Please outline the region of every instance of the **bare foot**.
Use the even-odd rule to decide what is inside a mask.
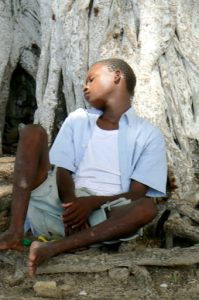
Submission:
[[[53,251],[52,250],[52,246],[53,242],[45,243],[35,241],[35,242],[32,243],[29,251],[28,264],[28,273],[30,277],[33,277],[35,275],[37,266],[39,265],[47,259],[54,255]]]
[[[8,230],[9,231],[7,231],[0,235],[0,250],[6,250],[10,249],[19,251],[23,251],[24,249],[23,244],[22,246],[22,241],[23,235],[21,234],[14,233]]]

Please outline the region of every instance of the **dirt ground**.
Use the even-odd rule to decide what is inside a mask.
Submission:
[[[121,266],[117,268],[104,272],[87,273],[85,272],[72,272],[68,273],[67,270],[54,274],[38,274],[34,279],[30,279],[26,273],[27,251],[23,254],[20,254],[10,251],[1,254],[0,261],[0,299],[11,299],[15,300],[30,299],[66,299],[70,300],[81,299],[98,299],[102,300],[109,299],[131,299],[139,300],[144,299],[149,300],[163,299],[188,300],[190,299],[199,300],[199,271],[197,266],[171,268],[165,267],[145,267],[141,268],[141,273],[136,275],[133,271]],[[89,256],[91,260],[97,255],[104,253],[109,255],[120,252],[125,253],[125,248],[124,250],[121,245],[119,249],[114,251],[109,249],[96,250],[94,249],[87,250],[77,253],[78,256]],[[143,241],[133,241],[135,249],[144,248]],[[3,254],[7,261],[2,259]],[[64,254],[63,257],[65,257],[69,254]],[[50,265],[50,261],[45,264]],[[39,285],[40,289],[36,288]],[[57,257],[54,262],[59,258]]]
[[[104,271],[89,272],[80,267],[68,272],[63,266],[54,273],[46,271],[48,269],[38,269],[39,273],[34,279],[30,279],[27,274],[27,270],[26,266],[27,262],[28,247],[26,247],[25,253],[18,253],[14,251],[0,252],[0,299],[11,299],[16,300],[35,299],[64,299],[69,300],[84,299],[88,300],[92,299],[109,300],[115,299],[142,300],[154,300],[158,299],[165,300],[199,300],[199,270],[197,265],[176,267],[159,267],[155,266],[135,267],[130,268],[126,266],[119,265],[108,270]],[[78,262],[78,257],[85,258],[90,260],[92,265],[92,261],[96,256],[103,255],[110,256],[121,252],[124,256],[133,251],[143,251],[149,248],[155,248],[164,246],[162,242],[152,239],[137,238],[139,239],[122,243],[117,249],[109,248],[94,249],[94,248],[72,254],[63,254],[62,258],[71,261],[74,255],[76,261]],[[10,187],[12,180],[14,158],[0,158],[0,231],[3,231],[9,211]],[[59,257],[56,257],[46,263],[47,266],[54,265],[59,261]]]

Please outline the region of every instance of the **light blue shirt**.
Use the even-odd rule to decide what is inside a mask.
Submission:
[[[119,122],[118,139],[119,161],[121,176],[121,184],[123,192],[128,192],[130,187],[131,180],[135,180],[148,186],[149,188],[146,195],[152,197],[161,197],[165,195],[167,175],[167,167],[165,146],[163,137],[160,130],[152,125],[146,120],[137,116],[133,108],[129,108],[121,117]],[[94,109],[85,110],[85,109],[80,108],[70,114],[65,120],[58,134],[50,151],[50,160],[51,164],[67,169],[74,173],[75,173],[82,159],[96,123],[96,122],[102,111]]]

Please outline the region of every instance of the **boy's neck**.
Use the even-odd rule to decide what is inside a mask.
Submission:
[[[122,114],[126,112],[131,106],[131,105],[130,101],[121,103],[121,102],[114,101],[116,102],[112,105],[109,105],[108,107],[104,109],[104,111],[102,115],[102,117],[109,120],[113,122],[119,122],[120,117],[121,119]]]
[[[106,108],[103,113],[99,118],[97,121],[97,124],[100,128],[108,130],[113,130],[118,129],[119,125],[119,121],[123,113],[124,113],[131,107],[130,103],[125,104],[127,105],[118,106],[118,108],[116,104],[114,108]]]

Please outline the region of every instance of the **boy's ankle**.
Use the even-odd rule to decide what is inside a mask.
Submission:
[[[19,239],[23,237],[24,233],[24,229],[16,229],[16,226],[13,226],[11,224],[7,231],[9,233],[7,234],[12,234],[14,238],[15,237],[18,237]]]

